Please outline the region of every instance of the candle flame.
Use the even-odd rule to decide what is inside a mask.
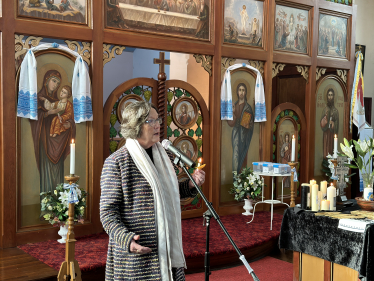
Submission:
[[[337,134],[336,135],[335,133],[334,138],[337,138]]]
[[[71,142],[72,144],[75,143],[74,139],[72,139]]]
[[[202,163],[202,158],[199,158],[198,161],[200,163]]]
[[[295,139],[295,135],[292,135],[292,139]]]

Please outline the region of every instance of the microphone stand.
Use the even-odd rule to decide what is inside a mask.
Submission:
[[[210,202],[209,202],[192,177],[184,165],[183,161],[180,160],[180,155],[175,154],[176,156],[174,163],[182,168],[194,185],[196,189],[205,203],[208,208],[208,211],[204,213],[204,217],[207,221],[206,248],[205,259],[204,264],[205,262],[205,281],[209,281],[210,269],[210,265],[209,242],[209,230],[210,218],[213,217],[217,222],[235,249],[240,259],[243,263],[252,277],[254,281],[260,281],[250,266],[242,253],[235,243],[223,224],[220,219],[217,213]]]

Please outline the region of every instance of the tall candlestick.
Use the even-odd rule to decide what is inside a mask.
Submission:
[[[320,185],[321,187],[322,194],[322,198],[325,199],[327,198],[327,181],[321,181]]]
[[[336,133],[334,136],[334,145],[333,158],[336,159],[337,159],[337,155],[338,147],[337,149],[338,145],[338,138]]]
[[[75,144],[74,139],[72,139],[72,143],[70,145],[70,174],[73,175],[75,174]]]
[[[321,210],[321,206],[322,200],[323,196],[322,198],[322,191],[318,191],[318,210]]]
[[[335,209],[336,211],[336,188],[331,184],[332,185],[327,188],[327,200],[330,201],[330,210],[334,211]]]
[[[317,184],[313,184],[312,187],[311,195],[311,199],[312,211],[318,211],[318,186]]]
[[[295,160],[295,140],[296,142],[295,137],[295,135],[292,135],[292,151],[291,158],[291,162],[294,162]]]
[[[310,184],[312,185],[316,184],[316,181],[314,180],[310,180]]]

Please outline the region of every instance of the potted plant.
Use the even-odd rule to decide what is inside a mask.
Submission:
[[[63,237],[57,241],[61,243],[67,242],[65,240],[67,232],[67,228],[68,212],[69,204],[68,200],[70,188],[64,188],[64,184],[62,183],[57,185],[56,189],[54,191],[44,192],[40,193],[42,198],[41,203],[41,218],[47,221],[55,227],[60,226],[60,230],[58,233]],[[84,189],[80,189],[78,185],[74,186],[79,202],[75,203],[74,208],[74,222],[84,223],[84,215],[86,204],[86,199],[87,193]]]
[[[253,200],[257,198],[261,192],[264,181],[260,176],[254,173],[251,168],[245,166],[239,174],[235,170],[233,173],[233,186],[230,190],[229,193],[234,195],[234,200],[240,201],[244,199],[245,204],[243,208],[247,211],[242,215],[253,215],[250,211],[254,208],[252,208]]]

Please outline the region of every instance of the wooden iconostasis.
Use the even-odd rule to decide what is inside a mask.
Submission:
[[[328,105],[327,96],[333,92],[334,120],[339,140],[349,136],[349,104],[354,72],[354,54],[356,6],[350,6],[319,0],[196,0],[188,1],[160,0],[156,1],[138,0],[108,0],[70,0],[70,6],[63,3],[47,4],[43,1],[14,0],[1,2],[0,30],[1,34],[1,57],[0,142],[1,154],[0,247],[7,248],[21,244],[57,238],[57,229],[40,219],[40,192],[54,189],[53,185],[69,172],[69,153],[56,156],[59,176],[53,176],[52,184],[41,181],[51,170],[46,166],[51,159],[41,162],[37,160],[41,154],[36,145],[42,141],[33,135],[29,119],[16,117],[20,66],[28,49],[50,43],[65,47],[82,56],[89,71],[92,89],[93,121],[72,125],[77,141],[76,167],[81,179],[79,183],[88,193],[85,223],[75,227],[76,236],[103,231],[99,217],[100,179],[103,160],[125,143],[120,134],[121,109],[131,102],[142,99],[157,104],[163,118],[163,138],[168,138],[195,160],[202,157],[205,165],[206,179],[202,189],[220,215],[232,214],[242,212],[242,202],[236,202],[228,192],[232,184],[232,170],[251,165],[255,161],[287,162],[283,152],[291,134],[297,136],[297,156],[299,181],[304,182],[311,179],[322,180],[321,164],[330,147],[324,145],[323,119]],[[232,122],[220,120],[221,82],[226,69],[236,63],[247,64],[257,69],[263,77],[265,94],[267,122],[254,123],[250,141],[240,143],[248,152],[238,160],[233,155],[233,137],[238,129]],[[37,75],[38,92],[48,90],[47,75],[54,73],[62,78],[58,87],[71,86],[75,57],[58,47],[34,52],[38,64]],[[246,87],[246,103],[255,111],[254,89],[257,75],[244,67],[231,72],[231,84],[234,103],[238,97],[236,93],[239,83]],[[183,218],[200,216],[206,209],[200,197],[185,199],[181,204]],[[164,52],[170,63],[164,65],[165,76],[159,74],[161,68],[153,63],[153,59],[160,59],[160,52]],[[276,184],[275,196],[280,197],[280,187],[283,180],[285,201],[289,200],[289,187],[286,178]],[[266,180],[265,196],[270,197],[270,181]],[[179,180],[185,180],[183,173],[178,173]]]

